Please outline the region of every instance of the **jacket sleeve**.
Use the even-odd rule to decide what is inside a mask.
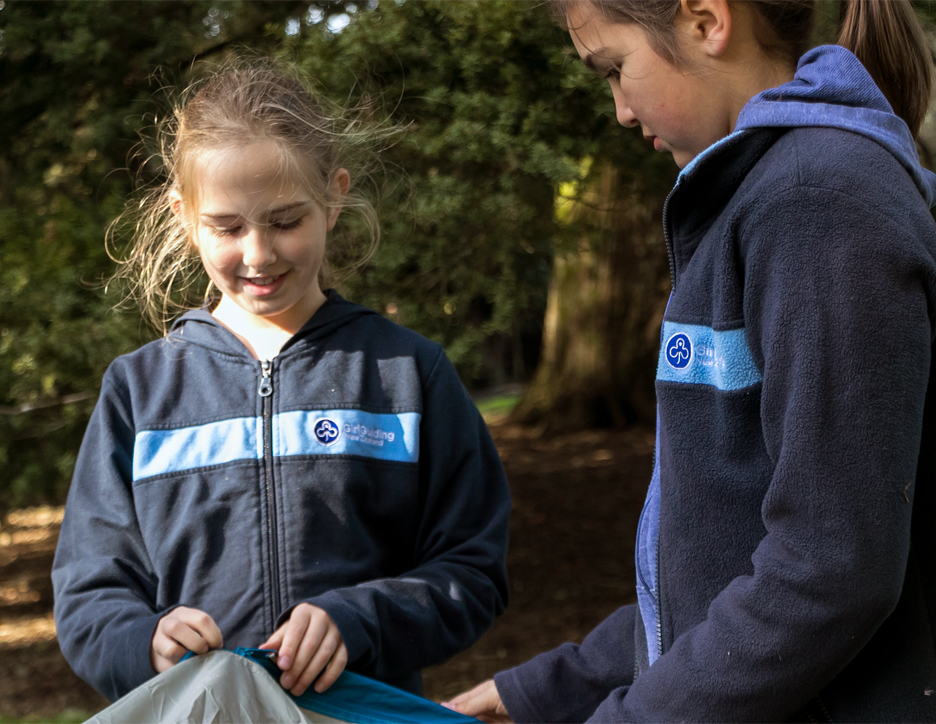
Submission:
[[[156,582],[140,532],[134,505],[132,486],[133,423],[130,408],[113,381],[112,369],[105,377],[100,396],[85,434],[75,469],[53,565],[54,615],[61,651],[75,672],[112,702],[156,674],[149,661],[149,643],[162,612],[155,611]]]
[[[745,317],[752,354],[763,372],[761,411],[763,442],[775,467],[761,510],[766,534],[752,555],[753,573],[733,579],[712,601],[705,620],[684,633],[628,688],[617,689],[593,712],[593,721],[785,721],[810,701],[860,652],[900,599],[909,551],[911,512],[931,357],[933,261],[918,239],[933,232],[910,218],[899,223],[865,201],[828,188],[798,187],[783,193],[747,220],[746,232],[755,239],[745,246]]]
[[[527,663],[495,675],[495,682],[502,701],[515,722],[581,722],[588,718],[600,703],[616,690],[624,694],[632,682],[635,668],[635,623],[636,605],[628,605],[617,610],[590,633],[581,644],[566,644],[536,657]]]
[[[415,567],[400,577],[369,581],[353,587],[332,590],[307,602],[326,610],[339,629],[356,670],[381,679],[395,679],[443,661],[474,643],[492,624],[507,602],[506,558],[510,497],[504,470],[484,422],[442,349],[423,385],[423,410],[420,424],[419,463],[421,513],[416,546]]]

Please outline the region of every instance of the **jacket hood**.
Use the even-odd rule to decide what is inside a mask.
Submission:
[[[778,87],[766,90],[751,98],[740,112],[734,133],[757,127],[791,127],[812,126],[838,128],[860,134],[880,144],[896,157],[911,176],[929,207],[936,205],[936,175],[921,166],[914,138],[905,122],[894,113],[889,103],[859,60],[847,49],[836,44],[814,48],[801,57],[793,80]]]
[[[247,351],[241,342],[225,327],[216,320],[206,308],[188,311],[173,322],[168,337],[181,339],[227,354],[246,355]],[[331,333],[335,330],[363,316],[376,315],[375,311],[347,301],[333,289],[326,291],[327,298],[325,302],[290,340],[282,348],[281,353],[300,343],[314,340]]]

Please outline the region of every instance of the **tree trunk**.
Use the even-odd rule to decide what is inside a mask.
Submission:
[[[544,322],[541,359],[533,380],[511,417],[517,423],[542,425],[545,434],[594,427],[621,427],[636,421],[652,421],[655,415],[654,381],[659,344],[659,331],[671,281],[662,230],[662,198],[638,194],[633,187],[623,184],[616,169],[607,164],[591,175],[598,179],[572,211],[573,220],[587,228],[575,252],[556,254]]]

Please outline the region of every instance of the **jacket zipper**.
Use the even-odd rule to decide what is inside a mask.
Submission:
[[[656,592],[656,627],[658,652],[658,656],[662,656],[664,652],[663,647],[662,612],[661,586],[660,575],[660,557],[659,528],[658,531],[658,537],[656,549]]]
[[[681,178],[677,178],[675,185],[668,194],[664,202],[663,213],[663,226],[664,240],[667,252],[671,279],[671,295],[675,289],[676,281],[675,269],[674,252],[669,231],[668,208],[671,199],[676,191],[680,187]]]
[[[262,421],[264,488],[266,494],[268,515],[267,524],[268,563],[271,586],[272,611],[271,632],[275,627],[276,619],[282,609],[279,576],[278,549],[277,543],[276,496],[274,483],[272,441],[272,360],[261,360],[261,379],[258,393],[262,401]]]
[[[668,207],[671,199],[680,185],[681,177],[679,177],[664,201],[663,214],[663,226],[664,240],[667,252],[671,281],[670,300],[675,290],[676,283],[674,251],[669,229]],[[655,590],[657,647],[658,655],[662,656],[664,652],[663,643],[662,616],[662,597],[660,575],[660,547],[659,538],[660,530],[658,534],[655,561],[656,571]],[[654,456],[658,455],[659,451],[655,449]],[[659,484],[662,486],[662,476]],[[661,330],[661,345],[662,341],[662,328]]]

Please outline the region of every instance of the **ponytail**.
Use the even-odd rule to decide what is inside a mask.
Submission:
[[[839,30],[837,43],[854,53],[868,71],[893,108],[894,112],[906,122],[913,135],[917,135],[928,108],[932,91],[933,75],[932,49],[909,0],[842,0],[840,7]]]

